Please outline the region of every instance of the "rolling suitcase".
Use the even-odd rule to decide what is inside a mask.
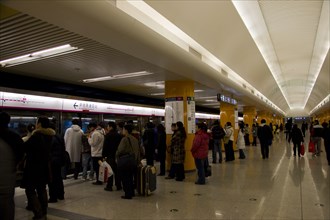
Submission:
[[[155,191],[156,189],[157,176],[156,175],[156,167],[147,165],[148,166],[142,166],[138,167],[137,180],[137,192],[141,195],[147,196],[151,194],[151,192]]]

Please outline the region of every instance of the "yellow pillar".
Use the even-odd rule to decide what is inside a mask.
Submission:
[[[252,106],[244,106],[243,109],[243,120],[245,124],[248,124],[249,128],[250,136],[249,134],[250,143],[254,142],[253,141],[253,136],[251,131],[252,127],[253,124],[257,113],[256,111],[256,107]]]
[[[166,101],[165,114],[165,121],[167,137],[167,144],[169,147],[170,143],[172,134],[169,132],[171,123],[175,123],[178,121],[182,121],[186,130],[187,136],[185,143],[185,151],[186,151],[184,167],[186,171],[190,171],[195,170],[195,166],[194,159],[190,151],[195,134],[195,114],[194,91],[194,81],[165,81],[165,97]],[[170,167],[170,156],[168,153],[167,158],[167,169],[171,168]]]
[[[232,127],[234,130],[234,140],[233,147],[235,151],[236,149],[236,142],[238,130],[238,128],[235,128],[235,115],[236,105],[229,104],[224,102],[220,102],[220,121],[223,128],[224,126],[224,129],[227,122],[231,122]]]

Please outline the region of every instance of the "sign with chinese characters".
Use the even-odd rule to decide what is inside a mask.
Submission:
[[[195,119],[195,102],[194,97],[187,97],[187,121],[188,125],[187,126],[187,130],[188,134],[195,134],[196,130]]]
[[[223,102],[228,103],[233,105],[237,105],[237,100],[221,94],[217,94],[217,100]]]
[[[16,93],[2,92],[2,94],[0,97],[2,106],[5,107],[23,108],[32,109],[38,109],[57,110],[61,110],[62,108],[62,101],[60,98],[46,97],[33,95],[23,94]]]
[[[165,124],[166,132],[167,134],[171,134],[173,133],[171,130],[171,124],[180,121],[183,123],[184,123],[184,106],[183,97],[172,97],[170,98],[166,98],[165,101]]]

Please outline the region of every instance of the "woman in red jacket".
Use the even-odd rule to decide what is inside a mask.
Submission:
[[[192,154],[194,158],[198,174],[198,178],[195,184],[197,184],[201,185],[205,184],[205,173],[204,166],[208,156],[208,148],[209,136],[207,133],[207,126],[203,123],[199,123],[197,126],[197,131],[194,138],[193,143],[191,150]]]

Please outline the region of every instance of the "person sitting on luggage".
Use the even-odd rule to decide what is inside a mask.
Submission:
[[[197,131],[194,138],[193,143],[191,150],[192,156],[194,157],[195,163],[197,169],[198,177],[197,181],[194,183],[201,185],[205,184],[205,169],[204,171],[205,164],[208,154],[208,148],[209,136],[207,133],[207,126],[203,123],[199,123],[197,126]]]

